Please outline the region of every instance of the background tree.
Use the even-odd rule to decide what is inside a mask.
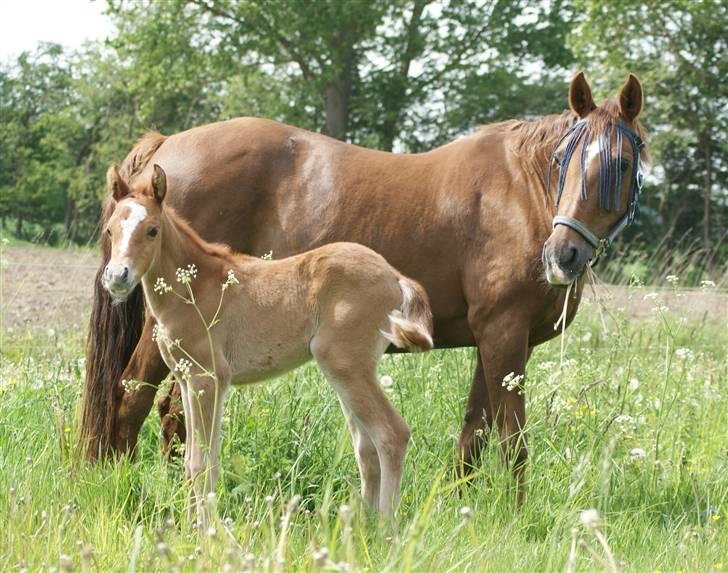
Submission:
[[[728,164],[725,159],[728,148],[728,60],[727,53],[728,5],[716,0],[645,2],[632,0],[610,3],[593,0],[576,0],[577,11],[582,13],[581,21],[570,34],[570,42],[584,64],[590,67],[592,76],[611,86],[630,70],[640,74],[647,87],[648,104],[644,116],[652,131],[651,149],[654,158],[653,181],[645,198],[653,217],[653,232],[660,233],[651,240],[680,236],[692,230],[701,234],[704,248],[712,250],[725,236],[725,209],[728,202]]]

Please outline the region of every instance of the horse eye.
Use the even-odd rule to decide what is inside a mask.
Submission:
[[[158,229],[153,227],[148,230],[147,235],[152,238],[156,237],[158,233]]]
[[[108,228],[107,227],[106,232],[110,237],[111,235],[111,230],[112,229]]]
[[[556,166],[559,167],[561,164],[561,158],[558,154],[554,154],[553,156],[553,160]]]
[[[630,166],[630,163],[626,160],[623,159],[620,164],[620,169],[622,173],[626,173]]]

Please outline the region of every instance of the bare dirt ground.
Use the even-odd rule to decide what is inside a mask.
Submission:
[[[10,246],[0,250],[0,331],[4,334],[28,330],[32,333],[48,331],[85,330],[90,313],[94,279],[100,254],[93,250],[66,250],[42,247]],[[600,286],[596,291],[609,308],[624,308],[627,316],[635,318],[650,316],[657,303],[665,305],[673,312],[695,320],[718,320],[728,322],[728,293],[690,289],[647,288],[631,289],[619,286]],[[594,298],[588,286],[585,290],[587,299]],[[649,293],[658,293],[657,299],[652,298]]]

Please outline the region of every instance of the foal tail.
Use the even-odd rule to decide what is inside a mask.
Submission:
[[[382,332],[386,339],[399,348],[412,352],[427,351],[434,347],[432,336],[433,329],[432,314],[427,295],[423,287],[415,281],[405,277],[400,277],[398,281],[403,298],[401,309],[392,311],[388,316],[390,323],[390,333]]]

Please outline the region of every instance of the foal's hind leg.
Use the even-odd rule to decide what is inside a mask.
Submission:
[[[315,336],[311,343],[311,351],[343,403],[350,411],[376,448],[381,472],[378,510],[387,516],[395,511],[398,503],[404,459],[410,433],[406,423],[390,403],[376,381],[376,366],[386,343],[377,333],[369,345],[360,339],[349,342],[343,339],[339,331],[329,336]]]
[[[361,485],[361,495],[369,507],[378,509],[381,475],[378,453],[375,445],[364,428],[340,396],[341,407],[350,429],[355,454],[360,473]]]

